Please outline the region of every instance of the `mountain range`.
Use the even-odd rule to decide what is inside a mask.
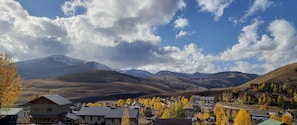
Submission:
[[[29,96],[53,92],[56,94],[60,94],[68,98],[80,98],[78,99],[87,98],[93,100],[94,98],[98,100],[99,98],[104,99],[108,97],[109,99],[124,98],[127,96],[136,97],[153,94],[156,95],[172,94],[187,91],[203,91],[212,88],[232,87],[242,84],[258,77],[260,75],[237,72],[222,72],[210,74],[211,73],[201,73],[197,72],[192,74],[167,71],[161,71],[154,74],[147,71],[134,69],[128,70],[120,70],[111,68],[103,64],[93,61],[86,61],[78,59],[74,59],[63,55],[54,55],[50,56],[26,61],[17,62],[17,71],[24,80],[22,96],[23,100]]]
[[[51,56],[45,57],[31,60],[18,62],[16,63],[18,72],[23,79],[34,79],[49,78],[68,74],[79,73],[88,71],[93,70],[109,70],[121,73],[140,78],[146,79],[154,77],[160,77],[169,76],[190,79],[202,79],[211,78],[222,79],[232,77],[227,75],[228,74],[239,75],[237,76],[247,75],[246,78],[248,81],[259,76],[255,74],[249,74],[238,72],[224,72],[212,74],[202,73],[197,72],[192,74],[175,72],[167,71],[160,71],[154,74],[147,71],[135,69],[127,70],[116,70],[105,65],[94,61],[86,61],[78,59],[74,59],[63,55],[53,55]],[[246,80],[242,81],[243,82]]]
[[[19,73],[24,79],[23,89],[21,99],[25,99],[30,96],[52,92],[56,94],[60,94],[68,98],[82,99],[85,101],[113,99],[144,96],[164,96],[197,94],[203,94],[207,95],[212,94],[219,94],[220,92],[227,91],[235,87],[241,90],[249,88],[250,84],[259,84],[265,82],[274,82],[297,81],[297,63],[295,63],[285,66],[279,68],[261,76],[258,75],[232,71],[213,73],[201,73],[197,72],[192,74],[167,71],[161,71],[154,74],[147,71],[134,69],[128,70],[116,70],[94,61],[87,61],[76,59],[61,55],[55,55],[46,57],[27,61],[17,62],[17,69]]]

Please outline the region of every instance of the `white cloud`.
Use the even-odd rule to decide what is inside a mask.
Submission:
[[[188,20],[185,18],[183,18],[179,17],[176,21],[175,19],[174,25],[175,23],[174,28],[183,28],[189,25]]]
[[[209,12],[213,14],[216,21],[218,21],[223,14],[224,13],[224,9],[225,9],[231,4],[233,0],[196,0],[198,4],[198,5],[201,9],[200,10],[202,11]]]
[[[231,48],[223,52],[220,56],[220,60],[231,61],[236,61],[236,65],[226,69],[232,69],[241,71],[245,72],[249,72],[253,71],[256,73],[264,73],[272,70],[278,67],[286,65],[297,61],[297,38],[296,29],[294,25],[286,20],[282,19],[276,19],[269,24],[267,34],[260,35],[257,31],[262,22],[257,20],[251,24],[247,26],[243,27],[242,32],[238,39],[238,43]],[[247,60],[252,58],[260,63],[255,63],[253,64],[242,60]]]
[[[63,4],[62,9],[62,10],[64,13],[64,14],[68,16],[72,16],[76,15],[76,12],[78,7],[82,7],[86,9],[87,7],[87,2],[85,1],[79,0],[76,0],[72,1],[67,1]]]
[[[172,60],[167,62],[157,63],[140,66],[139,69],[146,70],[152,72],[156,72],[162,70],[166,70],[178,72],[182,72],[193,73],[198,71],[201,72],[206,72],[210,73],[218,71],[215,66],[211,63],[212,59],[211,61],[212,56],[208,55],[207,56],[203,54],[201,49],[197,48],[195,44],[191,43],[189,44],[184,46],[183,50],[173,46],[165,46],[163,49],[167,52],[168,52],[167,56],[169,56]]]
[[[182,30],[176,35],[176,38],[179,38],[187,35],[188,33],[186,31]]]
[[[183,1],[161,0],[163,1],[154,0],[146,1],[130,0],[101,2],[96,0],[80,1],[82,4],[72,3],[66,3],[70,6],[63,11],[69,13],[69,17],[53,19],[42,17],[35,17],[28,14],[17,1],[0,0],[0,48],[1,52],[7,53],[17,60],[25,60],[55,54],[64,54],[76,58],[98,61],[115,68],[121,68],[130,67],[144,69],[154,72],[161,70],[167,70],[192,73],[193,72],[212,72],[223,71],[215,64],[222,63],[223,70],[235,70],[246,72],[263,73],[283,65],[297,61],[297,43],[296,27],[288,21],[283,19],[277,19],[271,22],[267,28],[267,33],[261,34],[257,32],[264,21],[256,20],[249,25],[243,27],[241,33],[238,37],[238,42],[232,47],[218,55],[213,55],[203,54],[202,50],[192,43],[180,48],[173,46],[169,46],[161,47],[161,37],[156,34],[155,30],[157,26],[168,24],[176,12],[186,6]],[[76,15],[75,6],[84,5],[87,11],[83,14]],[[258,63],[253,63],[249,62],[250,58]],[[233,65],[226,65],[230,63],[236,63]],[[187,33],[182,33],[183,29],[180,34],[189,34]],[[128,4],[132,6],[124,6]]]
[[[259,11],[264,11],[268,8],[273,4],[273,2],[269,0],[255,0],[253,4],[246,13],[240,20],[240,22],[244,22],[245,19],[250,16],[258,12]]]

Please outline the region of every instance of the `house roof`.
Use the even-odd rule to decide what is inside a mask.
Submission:
[[[44,97],[55,103],[59,105],[64,105],[73,103],[71,101],[59,95],[55,94],[56,95],[46,95],[42,97]]]
[[[110,110],[105,117],[106,118],[122,118],[124,110],[126,109],[124,108],[111,108]],[[129,118],[137,118],[138,116],[138,111],[139,110],[135,109],[128,108],[129,116]]]
[[[252,115],[256,115],[267,116],[269,115],[269,112],[268,111],[258,110],[253,110],[249,113]]]
[[[192,120],[190,119],[156,119],[154,123],[154,125],[192,125]]]
[[[56,95],[44,95],[31,101],[24,105],[30,104],[31,102],[31,104],[35,102],[36,101],[37,101],[42,98],[44,98],[58,105],[65,105],[73,103],[69,100],[59,95],[55,94]]]
[[[104,116],[106,118],[122,118],[124,110],[126,109],[124,108],[118,108],[102,107],[96,106],[93,106],[89,107],[82,107],[78,112],[76,115],[81,116]],[[138,116],[138,110],[136,109],[128,108],[129,116],[129,118],[137,118]]]
[[[76,120],[80,117],[72,113],[67,113],[65,116],[65,117],[73,120]]]
[[[110,108],[108,107],[90,106],[92,107],[83,107],[78,111],[77,115],[80,116],[87,116],[85,115],[92,116],[103,116],[107,115],[110,110]]]
[[[286,124],[280,121],[272,119],[268,119],[258,124],[259,125],[286,125]]]
[[[18,114],[22,109],[23,111],[23,108],[0,108],[0,115],[14,115]]]

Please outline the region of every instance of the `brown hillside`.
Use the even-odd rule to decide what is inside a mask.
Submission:
[[[250,85],[250,84],[254,84],[269,83],[273,82],[275,83],[284,82],[290,80],[297,80],[297,63],[293,63],[276,69],[270,72],[265,74],[262,76],[248,82],[241,85],[235,88],[241,89],[245,89],[251,86]]]

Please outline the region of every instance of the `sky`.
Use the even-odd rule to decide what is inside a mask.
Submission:
[[[199,72],[204,73],[212,73],[224,71],[238,71],[248,73],[264,74],[274,69],[297,61],[297,36],[296,29],[297,15],[296,0],[103,0],[0,0],[0,52],[9,54],[16,61],[28,60],[53,55],[65,55],[74,58],[99,62],[115,69],[134,69],[146,70],[153,73],[164,70],[187,73]]]

